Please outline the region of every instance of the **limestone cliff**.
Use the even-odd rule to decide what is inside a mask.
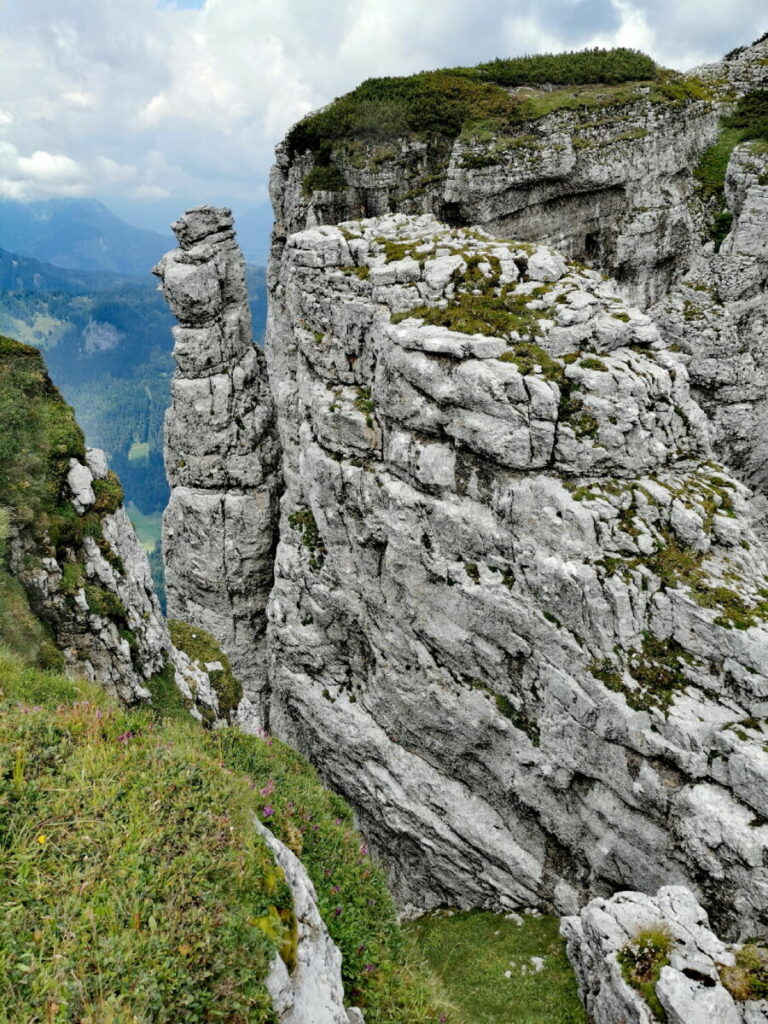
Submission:
[[[283,448],[285,491],[274,587],[269,608],[273,728],[313,756],[329,780],[355,803],[364,827],[393,865],[391,881],[403,904],[546,905],[566,913],[594,892],[683,881],[707,898],[717,920],[733,930],[765,921],[767,908],[759,892],[768,833],[761,820],[767,766],[759,724],[768,698],[768,645],[763,588],[768,562],[746,519],[746,491],[711,459],[704,416],[690,398],[685,367],[664,345],[650,319],[622,303],[613,284],[546,249],[502,244],[480,233],[447,228],[431,218],[397,216],[304,231],[290,237],[276,275],[268,350]]]
[[[172,407],[166,419],[166,471],[173,492],[164,517],[163,538],[169,616],[205,628],[223,645],[246,692],[240,720],[259,725],[264,719],[262,690],[266,679],[264,643],[266,601],[271,587],[279,477],[279,462],[272,405],[263,354],[254,347],[243,257],[235,240],[230,212],[203,206],[187,214],[173,226],[181,247],[165,256],[155,271],[180,326],[174,328],[176,371],[172,384]]]
[[[263,439],[251,455],[273,468],[256,513],[243,510],[243,528],[261,522],[264,559],[274,540],[273,501],[282,487],[271,593],[262,584],[238,632],[227,622],[224,592],[235,580],[222,557],[230,536],[209,516],[203,545],[202,517],[169,514],[166,548],[180,603],[194,594],[191,620],[209,625],[233,658],[242,658],[274,731],[305,751],[356,808],[362,826],[390,867],[390,881],[403,907],[532,905],[573,914],[590,898],[629,888],[688,885],[726,938],[764,930],[768,919],[765,717],[768,710],[768,553],[753,529],[754,501],[743,481],[760,484],[763,283],[761,155],[736,146],[722,188],[733,222],[719,252],[709,234],[714,210],[692,170],[720,140],[720,124],[746,86],[763,80],[765,42],[701,80],[670,77],[555,96],[544,88],[518,133],[465,130],[445,138],[403,137],[384,147],[345,138],[328,149],[301,149],[293,132],[279,151],[271,185],[275,211],[266,353],[269,391],[260,368],[215,409],[185,367],[187,338],[200,360],[219,331],[227,303],[196,299],[197,282],[230,280],[218,244],[186,243],[162,264],[167,291],[183,322],[176,339],[180,367],[169,426],[169,466],[197,450],[212,454],[206,473],[245,451],[238,432]],[[698,330],[685,302],[708,291],[714,273],[732,342],[720,353],[716,331]],[[252,494],[234,474],[188,488],[223,501]],[[230,350],[217,372],[228,379],[253,350]],[[181,302],[168,287],[178,263],[188,275]],[[183,224],[225,215],[194,210]],[[184,309],[194,300],[205,314],[199,323]],[[228,220],[222,248],[232,252]]]

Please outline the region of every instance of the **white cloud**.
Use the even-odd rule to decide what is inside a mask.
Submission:
[[[151,201],[168,198],[172,195],[168,190],[160,186],[148,184],[137,186],[130,194],[132,199],[141,202]]]
[[[591,0],[402,0],[112,0],[5,0],[0,48],[0,126],[15,155],[0,149],[0,192],[24,197],[78,193],[145,203],[172,196],[182,203],[207,200],[249,205],[263,197],[274,145],[295,120],[370,76],[396,74],[519,53],[602,45],[629,45],[644,49],[669,66],[686,67],[718,57],[723,51],[754,38],[768,28],[764,0]]]

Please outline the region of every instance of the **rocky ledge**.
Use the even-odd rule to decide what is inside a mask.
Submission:
[[[561,929],[579,984],[581,997],[592,1024],[652,1024],[661,1017],[671,1024],[765,1024],[768,1020],[768,1001],[755,997],[750,981],[759,979],[759,989],[764,989],[765,953],[754,946],[727,946],[710,930],[707,914],[686,888],[671,886],[662,888],[656,897],[635,892],[621,892],[608,899],[592,899],[578,916],[563,919]]]

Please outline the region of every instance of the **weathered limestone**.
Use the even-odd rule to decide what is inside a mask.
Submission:
[[[549,249],[509,245],[420,218],[397,216],[303,231],[287,239],[274,279],[267,350],[284,455],[285,492],[269,624],[273,728],[310,755],[328,780],[355,805],[362,825],[390,864],[392,885],[403,905],[536,905],[571,913],[590,896],[630,885],[651,891],[668,882],[689,884],[727,935],[763,928],[768,914],[765,742],[761,722],[768,708],[768,640],[761,595],[768,562],[746,519],[746,491],[710,460],[706,422],[689,395],[684,364],[666,348],[649,318],[623,304],[613,283],[560,261]],[[403,318],[412,308],[439,306],[506,278],[508,307],[520,310],[519,332],[538,346],[520,351],[501,337],[456,333]]]
[[[38,558],[36,542],[28,532],[15,530],[10,537],[10,566],[25,587],[36,612],[49,627],[71,670],[98,683],[128,706],[150,699],[151,677],[170,669],[194,716],[214,721],[218,718],[218,699],[208,676],[172,645],[166,624],[153,589],[147,558],[123,506],[100,516],[101,538],[85,535],[77,555],[83,574],[72,583],[64,574],[72,572],[73,564],[61,565],[52,557]],[[85,463],[72,458],[67,479],[70,500],[79,517],[95,507],[94,482],[107,480],[109,473],[105,455],[99,449],[88,449]]]
[[[668,961],[661,969],[655,992],[671,1024],[759,1024],[768,1020],[768,1002],[761,1000],[736,1001],[721,982],[719,968],[735,964],[734,952],[711,932],[706,913],[688,890],[678,885],[661,888],[656,897],[636,892],[620,892],[608,900],[599,898],[590,901],[578,916],[565,918],[560,928],[567,941],[568,954],[577,976],[582,1000],[592,1024],[652,1024],[656,1020],[642,994],[625,980],[617,955],[631,946],[636,937],[646,931],[666,933],[671,939]]]
[[[575,259],[593,261],[618,281],[634,301],[644,305],[661,297],[698,247],[698,230],[688,204],[690,186],[688,172],[718,133],[718,106],[707,100],[688,100],[681,104],[648,97],[649,88],[640,89],[629,104],[624,96],[613,105],[561,110],[521,125],[517,137],[436,143],[400,139],[390,145],[388,158],[382,158],[380,143],[358,144],[353,156],[340,146],[333,160],[348,186],[341,191],[304,194],[303,181],[312,166],[312,155],[290,155],[285,145],[278,147],[270,184],[278,240],[304,228],[399,210],[413,214],[429,211],[450,224],[479,225],[497,237],[549,243]]]
[[[725,188],[726,200],[733,218],[731,230],[716,253],[711,244],[703,249],[688,272],[650,313],[670,342],[676,344],[688,366],[693,392],[710,419],[715,451],[744,481],[761,493],[763,506],[768,484],[765,463],[765,448],[768,435],[768,292],[768,187],[765,183],[768,170],[768,156],[755,150],[752,144],[746,142],[735,149],[728,165]]]
[[[166,469],[173,493],[164,517],[163,536],[169,616],[203,627],[220,642],[245,690],[239,718],[247,726],[264,722],[263,693],[266,682],[264,646],[265,608],[271,584],[279,479],[279,455],[274,434],[274,417],[263,354],[254,346],[242,255],[236,242],[229,210],[205,206],[189,211],[173,226],[181,247],[167,254],[155,270],[179,326],[174,328],[176,371],[172,385],[172,405],[166,417]]]
[[[293,852],[274,836],[272,832],[254,817],[254,826],[271,851],[277,864],[283,871],[293,897],[293,910],[297,925],[296,965],[290,973],[280,955],[276,955],[266,982],[275,1011],[281,1024],[350,1024],[344,1006],[344,994],[341,973],[342,956],[331,938],[318,910],[315,889],[303,865]]]

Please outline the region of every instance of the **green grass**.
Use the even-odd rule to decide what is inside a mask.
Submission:
[[[169,699],[153,712],[120,710],[99,688],[30,665],[8,648],[0,649],[0,851],[0,1024],[164,1024],[177,1019],[193,1024],[266,1024],[273,1020],[261,981],[276,948],[290,961],[294,951],[290,893],[249,821],[255,813],[301,857],[317,889],[320,909],[341,952],[348,1001],[365,1007],[367,1024],[459,1024],[439,995],[439,987],[402,937],[384,879],[366,852],[347,805],[321,785],[316,773],[301,756],[271,737],[246,736],[233,730],[206,732]]]
[[[749,943],[735,953],[735,965],[731,967],[720,967],[720,976],[724,985],[737,1001],[768,999],[768,948]]]
[[[500,915],[476,911],[458,912],[451,917],[439,912],[408,923],[404,928],[445,985],[446,992],[458,1010],[462,1024],[586,1024],[586,1017],[578,997],[576,981],[566,956],[564,940],[559,935],[558,918],[525,916],[520,926]],[[543,969],[537,973],[530,959],[533,955],[544,959]]]
[[[107,706],[99,693],[64,681],[10,671],[5,662],[0,686],[6,697],[0,705],[0,749],[6,770],[0,783],[0,1010],[4,1022],[123,1024],[134,1021],[269,1021],[269,997],[261,982],[291,914],[290,893],[264,844],[256,837],[249,816],[254,800],[246,781],[229,774],[203,749],[192,729],[182,724],[161,733],[148,718]],[[53,700],[79,698],[53,709]],[[16,703],[20,696],[46,704]]]
[[[732,214],[727,210],[724,190],[727,167],[734,148],[741,142],[752,141],[762,145],[768,142],[768,90],[755,90],[741,97],[732,115],[724,120],[722,129],[715,143],[703,153],[693,173],[697,183],[697,191],[702,200],[712,207],[710,226],[710,235],[718,249],[731,228]]]
[[[225,720],[229,720],[236,710],[243,694],[242,685],[234,676],[229,659],[211,634],[200,628],[178,620],[169,620],[168,624],[173,644],[187,654],[203,671],[207,671],[219,702],[219,716]],[[220,665],[219,670],[205,667],[214,664]]]

